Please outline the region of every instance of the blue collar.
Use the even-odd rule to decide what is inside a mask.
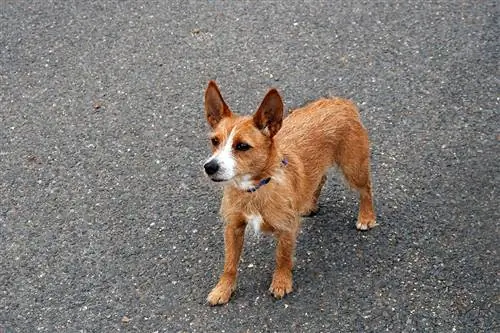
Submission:
[[[267,177],[269,178],[265,178],[259,181],[259,183],[253,187],[250,188],[245,191],[249,192],[254,192],[258,190],[261,187],[269,183],[271,179],[271,177]],[[288,161],[285,157],[281,162],[281,166],[284,167],[288,165]]]

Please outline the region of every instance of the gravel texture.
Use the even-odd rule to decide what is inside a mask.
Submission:
[[[3,0],[0,9],[0,331],[17,332],[491,332],[499,330],[500,291],[498,186],[500,165],[499,60],[499,6],[497,1],[193,1],[81,1]],[[222,268],[223,248],[222,225],[217,217],[220,189],[203,178],[201,163],[209,154],[203,110],[203,92],[208,79],[216,79],[234,112],[253,113],[269,86],[278,87],[289,109],[321,96],[345,96],[357,101],[372,141],[372,169],[379,227],[369,232],[356,232],[357,197],[332,176],[322,195],[319,215],[304,219],[296,254],[295,293],[277,302],[267,292],[273,268],[273,239],[248,235],[240,271],[239,287],[228,306],[208,307],[204,301]]]

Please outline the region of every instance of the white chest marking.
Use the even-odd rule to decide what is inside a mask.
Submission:
[[[250,226],[251,225],[255,233],[259,233],[263,222],[261,215],[249,215],[251,216],[246,216],[247,222]]]

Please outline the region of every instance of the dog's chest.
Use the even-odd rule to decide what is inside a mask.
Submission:
[[[248,225],[252,227],[255,233],[260,233],[262,228],[263,220],[261,215],[259,214],[252,214],[250,215],[246,215],[246,220]]]
[[[271,234],[280,229],[286,228],[286,226],[294,214],[287,198],[278,196],[272,196],[273,193],[260,192],[268,189],[263,188],[242,200],[238,195],[241,191],[235,192],[227,190],[224,194],[222,202],[221,211],[223,216],[242,216],[249,229],[253,230],[257,233]]]

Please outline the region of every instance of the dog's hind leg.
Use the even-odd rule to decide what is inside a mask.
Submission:
[[[357,188],[359,192],[360,196],[360,204],[357,223],[356,226],[358,230],[367,230],[374,227],[376,224],[376,219],[373,206],[373,202],[371,186],[371,182],[369,180],[364,186]]]
[[[312,203],[311,205],[312,209],[306,213],[305,214],[304,216],[311,217],[316,215],[319,211],[319,197],[321,193],[321,191],[327,179],[327,175],[323,175],[313,195],[312,199]]]
[[[368,230],[376,225],[376,218],[373,205],[372,190],[371,186],[370,171],[369,144],[368,137],[365,130],[360,125],[353,127],[353,132],[346,136],[341,149],[339,149],[337,159],[338,165],[342,171],[349,185],[358,191],[360,195],[360,204],[357,222],[356,226],[358,230]]]

